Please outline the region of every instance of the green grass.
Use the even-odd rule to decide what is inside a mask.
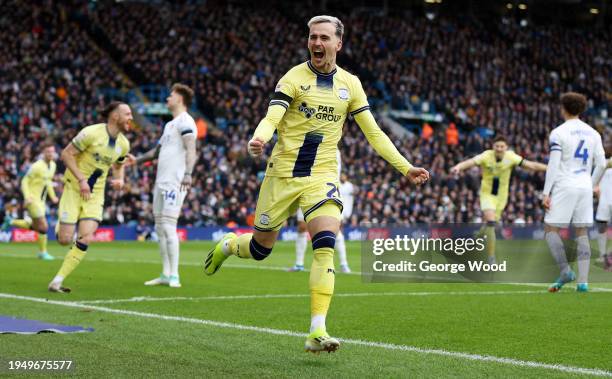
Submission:
[[[74,289],[72,294],[50,294],[45,288],[62,261],[44,262],[35,259],[35,246],[27,244],[0,245],[0,293],[71,302],[82,301],[127,299],[133,297],[191,297],[187,300],[103,303],[94,304],[102,309],[68,307],[56,304],[0,298],[0,314],[65,324],[93,327],[96,332],[79,334],[0,335],[0,358],[73,359],[76,374],[81,376],[146,377],[156,376],[249,377],[307,377],[319,376],[358,377],[552,377],[585,376],[563,371],[360,345],[347,341],[337,353],[314,356],[303,352],[303,337],[284,335],[188,322],[105,312],[104,309],[126,310],[306,333],[309,322],[308,274],[256,268],[289,267],[293,260],[293,244],[278,243],[271,257],[262,263],[231,258],[215,277],[205,277],[199,264],[212,244],[192,242],[182,245],[181,288],[145,287],[143,282],[159,275],[160,265],[155,243],[116,243],[92,245],[86,259],[65,282]],[[535,362],[612,371],[609,349],[612,344],[612,292],[575,293],[571,287],[555,295],[545,292],[545,287],[501,284],[399,283],[365,284],[359,275],[336,275],[336,294],[371,294],[367,296],[338,296],[334,298],[327,322],[331,334],[345,340],[358,340],[507,358]],[[300,297],[272,298],[204,299],[215,296],[265,295],[294,294]],[[349,255],[352,267],[359,270],[359,245],[349,243]],[[50,252],[62,257],[66,249],[51,243]],[[409,296],[407,292],[437,292],[426,296]],[[473,291],[500,292],[493,294],[464,294]],[[608,283],[594,283],[593,287],[612,288]],[[375,293],[403,293],[394,296]]]

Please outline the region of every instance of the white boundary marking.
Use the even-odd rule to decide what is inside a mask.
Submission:
[[[349,339],[340,339],[344,343],[355,345],[380,348],[390,350],[413,352],[424,354],[443,356],[474,361],[491,362],[513,366],[553,370],[568,373],[612,377],[612,372],[601,369],[586,368],[556,364],[551,364],[485,355],[457,352],[440,349],[426,349],[413,346]],[[149,313],[95,306],[84,305],[76,303],[3,293],[0,293],[0,298],[29,301],[75,308],[84,308],[104,312],[138,317],[190,323],[197,324],[269,334],[305,338],[306,334],[286,330],[260,327],[217,321]]]
[[[222,265],[225,268],[233,268],[257,270],[287,271],[287,267],[263,265],[255,263],[251,264],[234,264],[231,263]],[[116,259],[92,256],[94,257],[87,257],[87,261],[95,261],[115,263],[131,263],[160,264],[160,261],[156,260],[133,259],[135,260]],[[545,290],[549,285],[545,283],[478,283],[481,284],[516,285],[521,286],[528,286],[539,287]],[[36,256],[8,253],[0,253],[0,258],[5,257],[13,258],[36,259]],[[588,288],[593,292],[612,292],[612,288],[596,287]],[[199,267],[203,264],[196,262],[181,262],[180,266],[192,266]],[[343,273],[340,275],[354,275],[358,276],[362,274],[360,271],[354,271],[350,273]],[[304,272],[309,272],[309,270],[305,268]],[[459,284],[466,284],[471,282],[469,282]]]
[[[142,296],[123,299],[106,299],[84,300],[75,301],[74,303],[87,304],[105,304],[134,302],[163,301],[191,301],[214,300],[245,300],[256,299],[309,298],[311,294],[264,294],[260,295],[239,295],[217,296],[193,297],[184,297],[180,296],[174,297],[154,297]],[[447,295],[489,295],[534,294],[547,294],[543,291],[446,291],[438,291],[434,292],[389,292],[345,293],[335,293],[332,297],[365,297],[388,296],[424,296]]]
[[[234,264],[230,263],[222,265],[225,268],[233,268],[257,270],[287,271],[287,267],[277,266],[272,266],[253,263],[254,264]],[[115,263],[133,263],[156,264],[160,264],[159,260],[149,260],[137,259],[131,260],[119,259],[115,259],[103,257],[94,257],[87,257],[87,261],[95,261]],[[511,285],[528,286],[539,287],[545,289],[549,286],[545,283],[478,283],[481,284],[488,284]],[[15,254],[11,253],[5,254],[0,253],[0,257],[36,259],[34,256],[30,255]],[[588,288],[593,292],[612,292],[612,288],[594,287]],[[181,262],[180,266],[202,266],[202,264],[197,262]],[[354,275],[358,276],[362,274],[360,271],[354,271],[350,273],[342,273],[342,275]],[[305,268],[304,272],[309,272],[309,270]]]
[[[158,260],[132,259],[118,259],[96,256],[88,256],[86,260],[89,261],[93,261],[115,263],[132,263],[155,264],[159,265],[162,263]],[[286,271],[288,267],[251,264],[234,264],[230,263],[222,265],[225,268],[233,268],[250,269],[265,270]],[[36,256],[23,254],[0,253],[0,257],[32,259],[37,259]],[[180,262],[181,266],[203,267],[203,263],[195,262]],[[360,271],[353,273],[349,273],[349,275],[361,275]],[[307,273],[309,270],[305,270]]]

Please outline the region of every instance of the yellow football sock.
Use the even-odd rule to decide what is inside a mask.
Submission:
[[[311,268],[309,284],[311,293],[311,315],[327,315],[334,289],[335,277],[333,257],[334,249],[329,247],[314,249],[313,260]]]
[[[496,237],[495,230],[495,226],[491,225],[487,225],[485,229],[485,235],[487,240],[486,243],[486,247],[487,253],[489,257],[494,257],[495,255]]]
[[[229,247],[230,253],[235,255],[241,258],[248,259],[253,259],[259,261],[266,259],[270,254],[273,248],[268,248],[259,244],[253,237],[253,233],[248,233],[240,236],[229,242]]]
[[[11,222],[11,226],[14,226],[23,229],[30,229],[32,225],[31,222],[29,222],[23,219],[16,219]]]
[[[487,225],[485,224],[481,226],[475,234],[475,235],[477,238],[482,237],[485,235]]]
[[[62,265],[57,275],[65,278],[77,267],[82,260],[86,254],[87,245],[76,242],[69,251],[65,257]],[[77,246],[78,243],[81,246]]]
[[[231,253],[241,258],[248,259],[252,258],[250,251],[249,245],[253,235],[252,233],[247,233],[241,235],[237,238],[230,242],[229,246]]]
[[[37,241],[39,248],[39,252],[42,253],[46,252],[47,251],[47,247],[48,237],[46,233],[45,234],[41,233],[38,233],[38,241]]]

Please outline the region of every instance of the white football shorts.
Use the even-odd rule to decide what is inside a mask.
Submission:
[[[570,223],[579,227],[590,227],[593,223],[593,194],[592,190],[588,189],[565,187],[557,187],[552,189],[551,200],[551,207],[546,213],[544,220],[546,224],[557,227],[567,227]]]
[[[153,193],[153,212],[155,216],[164,216],[178,218],[185,198],[188,192],[180,190],[180,183],[165,183],[157,184],[156,182]]]

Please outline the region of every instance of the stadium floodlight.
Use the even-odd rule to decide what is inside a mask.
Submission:
[[[506,8],[510,10],[511,9],[513,9],[513,4],[511,3],[507,3],[506,6]]]
[[[519,9],[524,10],[528,9],[527,8],[527,5],[523,3],[522,3],[518,5]]]
[[[595,8],[591,8],[590,11],[590,13],[595,15],[599,14],[599,9]]]

